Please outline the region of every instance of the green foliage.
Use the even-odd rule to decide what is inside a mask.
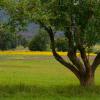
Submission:
[[[30,16],[31,14],[32,21],[34,21],[38,23],[40,21],[46,25],[44,26],[48,26],[52,27],[53,31],[57,31],[59,30],[65,32],[65,36],[66,35],[71,31],[72,20],[72,16],[76,17],[75,18],[76,26],[76,31],[73,37],[76,44],[79,44],[77,43],[78,38],[77,33],[80,32],[81,39],[83,44],[85,48],[90,47],[91,47],[97,43],[100,38],[100,27],[99,29],[100,23],[100,9],[99,11],[100,5],[100,1],[94,0],[77,0],[73,1],[75,0],[49,0],[46,2],[42,0],[39,1],[35,3],[39,3],[33,7],[32,13],[29,9]]]
[[[1,1],[0,2],[0,8],[4,10],[7,14],[9,16],[9,20],[7,24],[10,26],[10,30],[13,32],[18,32],[24,30],[26,27],[27,22],[28,24],[29,19],[28,18],[28,14],[26,8],[26,1],[28,0],[18,0],[20,1],[16,0],[3,0]]]
[[[8,29],[6,28],[3,27],[5,26],[0,25],[0,50],[5,50],[12,49],[16,48],[16,44],[17,46],[16,41],[16,34],[10,33]]]
[[[99,53],[100,49],[100,43],[98,44],[97,44],[92,48],[92,52],[97,53]]]
[[[47,50],[48,40],[49,40],[48,37],[47,33],[43,30],[40,30],[38,34],[34,36],[32,40],[30,41],[29,46],[29,50],[36,51],[46,51]]]
[[[65,32],[66,37],[67,36],[69,32],[70,34],[72,23],[72,16],[76,17],[75,18],[76,26],[77,26],[75,34],[73,35],[75,44],[79,44],[77,42],[78,38],[77,33],[80,32],[81,39],[83,44],[85,48],[89,47],[89,48],[96,44],[100,38],[100,27],[99,29],[100,23],[100,1],[98,0],[17,0],[19,1],[13,0],[3,0],[1,1],[0,2],[0,7],[6,11],[7,11],[8,15],[10,16],[9,23],[11,25],[11,29],[13,29],[13,31],[17,31],[21,30],[25,27],[28,22],[34,22],[40,24],[41,21],[44,25],[52,28],[54,32],[61,31]]]
[[[67,51],[68,49],[67,41],[68,42],[64,37],[60,37],[56,39],[56,47],[58,51]]]

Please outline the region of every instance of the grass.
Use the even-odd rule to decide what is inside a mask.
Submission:
[[[91,87],[85,88],[79,86],[79,82],[75,76],[68,70],[56,61],[53,57],[45,56],[40,56],[22,55],[0,55],[0,100],[95,100],[99,100],[100,96],[100,77],[99,79],[100,73],[100,67],[96,72],[95,78],[96,84],[96,86],[95,87]]]

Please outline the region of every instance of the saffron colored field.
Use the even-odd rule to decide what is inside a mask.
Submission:
[[[63,66],[60,64],[53,58],[51,53],[49,52],[45,53],[37,52],[25,52],[27,51],[21,52],[17,51],[17,52],[12,51],[9,51],[5,52],[0,52],[0,100],[100,100],[100,68],[97,69],[95,77],[96,85],[95,87],[91,87],[85,88],[79,86],[79,82],[75,76],[68,70]],[[94,60],[95,55],[94,54],[92,55],[91,53],[91,63],[93,58]],[[59,53],[65,58],[66,53]]]

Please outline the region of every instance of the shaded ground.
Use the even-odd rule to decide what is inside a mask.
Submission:
[[[100,91],[97,90],[100,90],[100,86],[85,88],[77,86],[60,86],[48,87],[30,86],[26,86],[22,84],[18,85],[12,86],[0,86],[0,97],[4,98],[2,99],[5,100],[8,98],[10,98],[12,100],[17,100],[17,98],[21,97],[18,100],[22,100],[20,99],[25,100],[23,99],[28,100],[67,100],[65,99],[72,100],[99,100],[100,96]]]

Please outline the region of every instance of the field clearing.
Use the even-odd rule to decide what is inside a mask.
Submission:
[[[96,72],[95,78],[96,84],[96,86],[94,87],[85,88],[85,89],[79,86],[79,82],[75,76],[68,70],[56,61],[52,56],[44,55],[34,55],[34,56],[29,54],[25,55],[19,55],[21,54],[15,55],[16,54],[11,55],[5,54],[1,54],[0,57],[0,100],[100,100],[100,67]]]

